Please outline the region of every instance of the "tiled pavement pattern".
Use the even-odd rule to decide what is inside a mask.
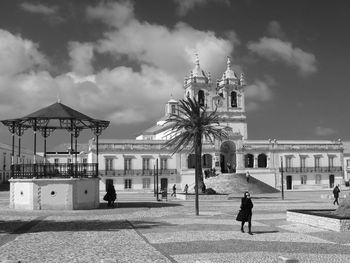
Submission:
[[[191,263],[226,262],[278,262],[278,256],[297,258],[301,262],[350,262],[350,233],[338,233],[286,221],[285,209],[296,208],[334,208],[330,200],[320,198],[320,192],[304,193],[286,193],[287,199],[282,202],[277,194],[274,198],[265,198],[254,199],[253,220],[253,236],[240,232],[239,222],[234,220],[239,204],[239,198],[228,201],[200,201],[200,216],[194,216],[194,202],[171,199],[167,202],[156,202],[151,194],[119,194],[120,201],[119,208],[107,209],[104,203],[100,209],[85,211],[20,211],[7,209],[8,192],[0,192],[0,262],[7,260],[19,260],[23,262],[133,262],[187,262]]]

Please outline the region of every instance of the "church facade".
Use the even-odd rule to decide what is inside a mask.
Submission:
[[[338,183],[342,184],[349,179],[343,171],[344,162],[343,145],[342,141],[312,140],[248,140],[248,134],[245,104],[245,78],[243,73],[238,76],[232,69],[230,59],[227,60],[227,67],[221,78],[213,84],[210,73],[207,73],[201,68],[197,57],[193,71],[184,79],[184,98],[195,98],[210,112],[216,109],[222,126],[229,132],[229,138],[224,141],[217,141],[213,144],[204,141],[202,160],[203,170],[215,170],[218,174],[227,173],[232,175],[249,172],[251,176],[277,189],[281,189],[283,183],[284,190],[316,189],[331,188]],[[101,180],[101,191],[109,184],[114,184],[117,191],[154,191],[156,179],[161,189],[171,189],[174,184],[182,190],[187,183],[191,190],[194,185],[194,154],[185,150],[179,153],[173,154],[172,150],[164,147],[164,143],[168,138],[169,125],[165,121],[170,114],[177,114],[178,101],[171,99],[166,104],[164,116],[154,125],[134,139],[123,140],[117,139],[99,139],[99,157],[96,161],[96,144],[94,140],[89,141],[88,162],[94,162],[98,161]]]

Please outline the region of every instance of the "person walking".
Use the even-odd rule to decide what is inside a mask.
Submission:
[[[253,235],[252,231],[251,230],[251,226],[252,212],[253,204],[251,199],[250,194],[247,190],[244,194],[244,196],[241,200],[241,203],[240,210],[236,218],[237,221],[241,221],[241,232],[244,233],[244,226],[245,222],[248,222],[248,234]]]
[[[107,192],[103,199],[108,202],[108,207],[114,207],[114,203],[116,199],[117,196],[115,188],[113,184],[109,184],[107,188]]]
[[[188,184],[186,184],[184,188],[184,191],[187,196],[188,193]]]
[[[172,196],[176,197],[176,184],[174,184],[172,188],[173,191],[171,195]]]
[[[339,184],[338,185],[337,184],[333,190],[334,200],[333,204],[335,205],[336,202],[338,206],[339,204],[338,200],[340,191]]]
[[[248,184],[250,180],[250,174],[248,170],[246,173],[246,180]]]

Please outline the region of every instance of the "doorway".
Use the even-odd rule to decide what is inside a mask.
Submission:
[[[160,182],[161,186],[161,190],[167,190],[168,188],[168,179],[166,178],[161,178]]]
[[[288,190],[292,190],[292,176],[288,175],[287,177],[286,175],[286,189]]]
[[[329,176],[329,187],[332,188],[334,187],[334,175],[332,174],[330,175]]]
[[[224,173],[235,173],[236,171],[236,148],[235,144],[231,141],[226,141],[222,143],[220,149],[220,164],[221,172]]]
[[[105,188],[106,192],[107,190],[110,185],[113,185],[113,179],[106,179],[105,184]]]

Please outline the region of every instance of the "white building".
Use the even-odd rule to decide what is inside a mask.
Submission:
[[[216,141],[214,145],[204,142],[203,147],[203,169],[215,168],[218,173],[242,173],[249,171],[250,175],[276,188],[281,189],[281,165],[283,165],[284,188],[288,190],[332,188],[336,184],[348,180],[347,173],[345,179],[343,172],[344,159],[343,154],[343,145],[341,141],[260,140],[248,140],[248,133],[245,108],[245,79],[242,73],[239,78],[231,68],[230,60],[227,61],[227,68],[222,77],[213,85],[210,73],[205,73],[200,67],[198,57],[194,68],[184,82],[184,98],[189,97],[195,98],[211,112],[216,108],[220,118],[220,126],[226,126],[229,132],[229,139],[222,142]],[[167,132],[169,128],[165,121],[169,114],[177,112],[178,102],[172,98],[166,105],[164,116],[152,127],[146,130],[134,140],[99,139],[99,167],[101,180],[100,189],[105,189],[106,184],[113,183],[117,190],[154,191],[154,170],[158,160],[160,187],[170,189],[174,183],[181,190],[187,183],[192,189],[194,184],[194,155],[185,151],[173,155],[171,150],[162,146],[167,139]],[[96,141],[90,140],[89,145],[88,162],[96,162]],[[227,166],[231,167],[230,172]]]

